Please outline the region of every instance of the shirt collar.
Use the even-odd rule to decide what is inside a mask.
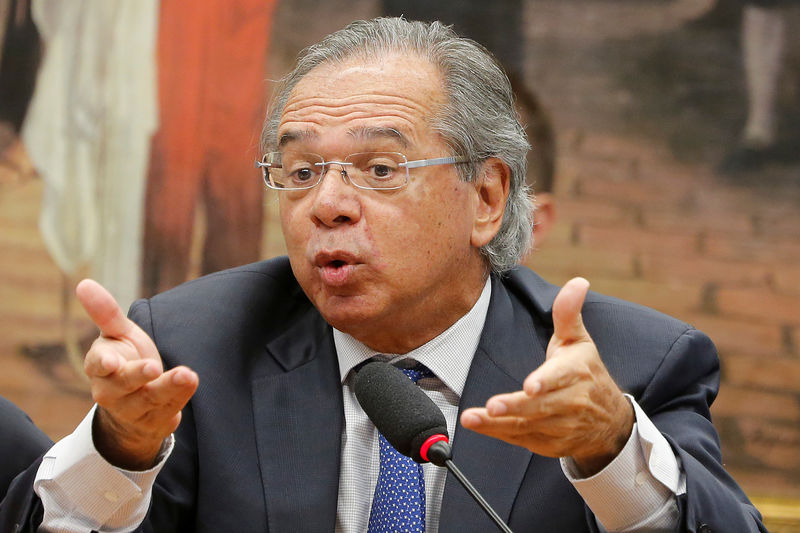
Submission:
[[[393,363],[406,358],[412,358],[428,367],[443,383],[460,397],[463,391],[473,356],[477,348],[485,322],[491,295],[491,276],[486,282],[479,298],[470,310],[445,331],[425,344],[405,354],[388,354],[388,361]],[[378,354],[375,350],[368,347],[348,334],[333,328],[333,333],[342,383],[345,381],[352,368]]]

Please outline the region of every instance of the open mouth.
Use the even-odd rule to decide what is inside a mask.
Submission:
[[[341,251],[335,251],[333,252],[321,252],[315,256],[314,263],[318,268],[323,282],[328,285],[335,286],[341,286],[351,282],[358,262],[356,257],[351,254]]]

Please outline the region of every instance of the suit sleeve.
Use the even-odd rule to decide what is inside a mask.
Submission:
[[[194,495],[196,488],[196,443],[193,419],[190,406],[184,409],[181,424],[175,435],[175,444],[172,453],[159,474],[153,486],[151,504],[147,517],[136,531],[182,531],[191,529],[191,518],[194,513]],[[0,505],[0,531],[23,532],[35,533],[41,524],[44,515],[42,502],[33,490],[34,483],[41,461],[41,457],[12,483],[4,500]],[[142,327],[154,340],[149,301],[140,300],[131,307],[129,317]]]
[[[652,379],[639,398],[639,403],[659,430],[664,434],[679,460],[686,479],[686,493],[677,498],[681,514],[681,531],[692,533],[739,533],[766,532],[759,513],[722,465],[719,437],[711,422],[710,407],[718,391],[720,370],[716,349],[708,336],[690,327],[672,345]]]
[[[175,433],[175,442],[173,450],[153,485],[150,510],[139,530],[147,533],[155,531],[182,531],[191,530],[195,513],[195,496],[197,485],[197,445],[194,419],[190,401],[182,412],[181,423]],[[129,318],[135,322],[151,337],[158,347],[158,337],[152,319],[150,300],[139,300],[133,304],[129,312]],[[161,353],[165,370],[171,367],[168,357]]]

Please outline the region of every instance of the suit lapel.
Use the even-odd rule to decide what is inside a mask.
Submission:
[[[305,314],[294,321],[294,326],[266,346],[267,355],[255,370],[252,385],[253,406],[258,453],[270,531],[333,531],[335,526],[338,490],[341,438],[343,419],[342,395],[335,350],[330,329],[310,305]]]
[[[492,395],[521,389],[524,378],[544,361],[546,344],[549,338],[546,312],[534,316],[494,277],[491,300],[481,340],[473,359],[460,403],[459,414],[464,408],[483,405]],[[457,423],[453,444],[454,462],[468,477],[503,519],[508,521],[517,494],[533,454],[527,450],[465,429]],[[440,531],[492,531],[495,526],[452,475],[448,475],[441,510]]]

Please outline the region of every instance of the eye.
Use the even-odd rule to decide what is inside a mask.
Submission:
[[[384,164],[377,164],[370,167],[370,173],[373,177],[380,178],[387,178],[391,176],[395,170],[394,168],[388,165]]]
[[[394,176],[398,169],[398,163],[385,155],[369,154],[371,156],[367,159],[359,166],[369,178],[379,180],[385,180],[390,179]]]
[[[319,170],[310,156],[306,154],[286,153],[283,159],[283,165],[286,181],[292,183],[292,186],[303,186],[316,180],[319,173]]]
[[[290,174],[290,178],[294,181],[298,183],[303,183],[313,179],[315,174],[313,170],[309,166],[304,168],[299,168],[295,170]]]

